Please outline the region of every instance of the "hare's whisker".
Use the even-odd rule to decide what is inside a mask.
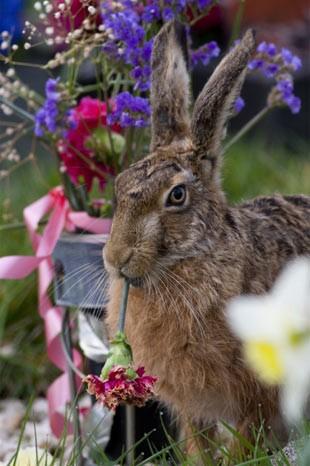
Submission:
[[[92,280],[93,280],[95,276],[99,273],[101,273],[101,271],[97,268],[98,269],[93,269],[89,274],[88,269],[85,270],[83,275],[76,281],[73,282],[71,286],[67,289],[66,290],[64,294],[62,295],[63,297],[67,297],[70,291],[76,287],[77,287],[79,283],[83,282],[86,284],[87,284]]]

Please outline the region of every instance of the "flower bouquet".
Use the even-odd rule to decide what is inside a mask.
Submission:
[[[104,0],[39,0],[34,2],[33,20],[25,20],[22,45],[14,40],[13,29],[0,32],[0,112],[1,124],[5,129],[0,139],[0,180],[8,179],[17,168],[42,156],[42,149],[58,161],[59,186],[24,210],[24,221],[35,252],[35,256],[12,256],[0,259],[0,278],[20,279],[39,268],[39,311],[45,321],[48,351],[51,359],[63,370],[64,364],[51,348],[55,348],[55,322],[59,322],[61,311],[48,299],[47,292],[53,276],[51,254],[62,231],[85,231],[99,233],[108,232],[110,223],[103,220],[112,217],[113,185],[115,176],[145,154],[148,148],[151,111],[149,96],[151,81],[151,55],[154,38],[164,22],[176,20],[186,25],[188,48],[188,65],[190,69],[200,63],[207,65],[219,56],[221,51],[216,41],[212,40],[195,49],[191,33],[197,22],[206,17],[215,8],[224,8],[224,2],[212,0]],[[260,119],[276,106],[288,106],[292,113],[299,113],[301,101],[294,93],[293,73],[301,67],[301,60],[286,48],[278,49],[274,44],[263,42],[258,45],[256,54],[248,64],[248,71],[262,73],[270,80],[271,87],[265,103],[240,131],[227,142],[226,149],[253,127]],[[150,395],[155,379],[144,375],[143,368],[133,369],[131,355],[123,333],[118,333],[112,344],[114,358],[110,373],[104,369],[102,380],[91,376],[87,379],[90,392],[96,394],[107,406],[114,408],[119,401],[125,400],[139,404]],[[19,77],[19,66],[30,67],[34,77],[37,69],[47,74],[44,95],[24,84]],[[43,63],[34,63],[24,58],[43,46],[49,53],[48,59]],[[27,135],[31,135],[32,143],[30,153],[21,157],[18,150],[19,139]],[[232,116],[241,111],[245,103],[239,95],[232,110]],[[107,387],[112,388],[113,396],[105,396]],[[55,420],[54,431],[60,431],[59,422]],[[240,21],[238,13],[234,35]],[[86,71],[91,78],[84,79]],[[118,360],[120,347],[122,360]]]

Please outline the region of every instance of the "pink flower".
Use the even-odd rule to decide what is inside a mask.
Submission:
[[[91,395],[95,395],[97,400],[100,400],[108,409],[115,410],[120,403],[126,403],[138,406],[142,406],[154,395],[153,387],[157,379],[156,377],[145,375],[145,371],[143,367],[139,367],[135,372],[129,365],[128,367],[117,365],[112,368],[109,373],[107,379],[103,380],[99,377],[95,375],[88,375],[83,381],[88,384],[88,391]]]
[[[107,126],[107,107],[105,102],[89,97],[84,97],[72,111],[69,119],[73,128],[68,130],[65,139],[60,140],[58,144],[58,153],[63,163],[65,170],[74,184],[85,184],[87,191],[91,189],[94,178],[98,179],[102,190],[106,182],[106,175],[115,175],[112,163],[108,164],[103,161],[109,158],[108,150],[106,146],[100,147],[100,159],[97,155],[92,145],[90,144],[92,136],[97,132],[98,137],[103,136],[105,132],[108,141],[106,126]],[[112,134],[120,133],[120,127],[116,124],[111,126]]]

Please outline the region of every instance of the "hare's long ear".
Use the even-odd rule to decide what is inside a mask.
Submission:
[[[235,46],[219,64],[209,79],[199,96],[195,104],[192,117],[191,129],[193,142],[199,156],[214,161],[219,155],[225,124],[230,114],[235,101],[238,96],[245,77],[247,64],[255,48],[255,39],[253,30],[248,30],[239,44]]]
[[[190,103],[189,80],[186,63],[187,57],[187,45],[185,28],[179,23],[174,21],[166,24],[159,32],[155,38],[153,47],[152,60],[151,96],[152,112],[152,127],[151,150],[155,150],[157,147],[167,145],[176,139],[181,139],[190,135],[190,123],[188,107]]]

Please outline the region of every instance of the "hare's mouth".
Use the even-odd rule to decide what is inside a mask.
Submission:
[[[127,280],[130,285],[134,287],[139,288],[143,287],[144,281],[145,280],[141,277],[129,277],[123,273],[121,271],[120,275]]]
[[[138,277],[134,278],[129,278],[128,281],[129,282],[131,286],[138,288],[139,288],[143,287],[144,281],[142,277]]]

